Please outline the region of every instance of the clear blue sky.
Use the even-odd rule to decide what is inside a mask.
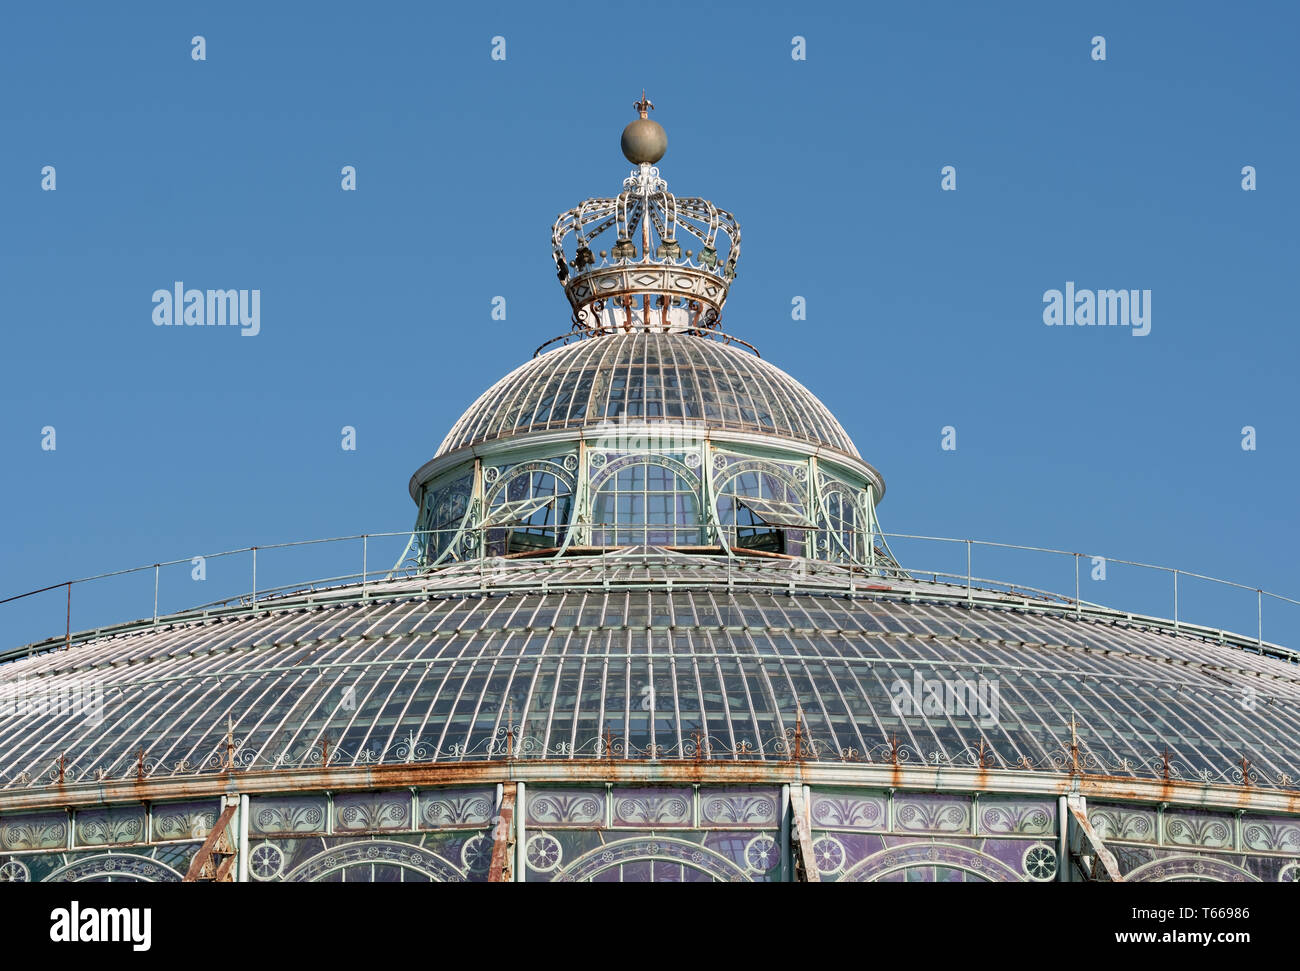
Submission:
[[[644,85],[671,140],[662,170],[674,191],[708,196],[741,218],[745,247],[724,324],[821,396],[889,484],[880,512],[887,529],[1062,548],[1177,566],[1298,597],[1296,313],[1300,13],[1294,3],[913,3],[299,4],[8,4],[0,22],[0,263],[5,322],[0,360],[0,595],[103,571],[255,544],[410,527],[416,514],[405,483],[472,399],[569,322],[548,250],[550,221],[585,196],[613,194],[628,171],[617,140]],[[261,289],[261,333],[152,326],[151,294],[179,279],[193,287]],[[1065,286],[1152,290],[1152,332],[1043,326],[1043,292]],[[152,577],[76,595],[73,627],[149,613]],[[247,589],[247,560],[212,563],[202,591],[183,569],[163,579],[164,610]],[[1084,597],[1168,615],[1169,582],[1140,582],[1115,566],[1104,585],[1085,578]],[[1188,584],[1182,610],[1196,619],[1254,632],[1254,596],[1222,597]],[[0,614],[3,646],[62,631],[59,594]],[[977,554],[976,570],[1071,592],[1070,565]],[[307,553],[261,564],[262,586],[336,569],[332,559]],[[1300,645],[1300,608],[1266,607],[1265,636]],[[958,191],[940,191],[941,166],[957,166]],[[340,191],[340,168],[357,166],[358,191]],[[1257,167],[1258,191],[1241,191],[1242,166]],[[341,426],[357,427],[357,451],[340,449]],[[807,298],[807,322],[790,320],[792,296]],[[940,450],[942,426],[957,427],[957,451]],[[40,190],[42,166],[56,166],[57,191]],[[507,321],[490,319],[494,295],[508,298]],[[1241,449],[1243,425],[1257,427],[1257,451]],[[193,35],[206,37],[207,61],[191,60]],[[506,37],[506,61],[490,59],[492,36]],[[1106,37],[1106,61],[1089,57],[1094,34]],[[792,36],[806,37],[807,60],[791,59]],[[57,451],[40,449],[45,425],[56,427]],[[935,567],[965,565],[956,550]]]

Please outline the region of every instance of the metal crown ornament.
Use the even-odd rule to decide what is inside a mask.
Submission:
[[[622,151],[637,167],[624,182],[622,192],[614,198],[590,198],[559,216],[553,226],[553,254],[559,279],[573,308],[573,330],[591,334],[635,331],[700,332],[716,330],[740,252],[740,230],[736,217],[705,199],[674,197],[655,165],[667,149],[667,137],[660,125],[647,117],[653,106],[644,95],[634,106],[640,116],[628,125],[622,136]],[[608,249],[593,250],[608,240]]]

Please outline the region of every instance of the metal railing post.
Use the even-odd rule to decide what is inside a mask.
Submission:
[[[255,606],[257,598],[257,546],[251,547],[252,557],[252,605]]]
[[[362,534],[363,546],[363,560],[362,583],[362,588],[363,600],[366,596],[366,591],[368,568],[367,558],[368,556],[368,534]]]
[[[966,579],[967,595],[967,601],[968,605],[972,603],[972,540],[966,539],[967,553],[967,575]]]
[[[159,578],[160,564],[156,563],[154,567],[155,574],[154,597],[153,622],[156,626],[158,619],[158,606],[159,584]]]
[[[1076,619],[1081,619],[1080,582],[1080,564],[1081,554],[1074,553],[1075,567],[1075,607]]]
[[[1262,589],[1257,588],[1257,643],[1262,649]]]
[[[1173,616],[1174,628],[1176,635],[1179,631],[1179,597],[1178,582],[1179,570],[1173,570],[1174,590]]]

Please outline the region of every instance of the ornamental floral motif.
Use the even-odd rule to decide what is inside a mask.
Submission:
[[[385,794],[347,794],[338,796],[335,801],[336,817],[336,829],[342,831],[367,831],[401,829],[405,827],[409,816],[409,795],[397,792]]]
[[[811,803],[812,820],[819,826],[826,828],[862,829],[883,826],[886,806],[883,797],[826,796],[814,793]]]
[[[270,880],[282,875],[285,860],[284,853],[280,848],[269,842],[264,842],[253,848],[250,854],[249,869],[252,876],[258,880]]]
[[[324,807],[318,800],[296,800],[257,806],[252,816],[255,831],[262,833],[291,833],[318,832],[323,830],[325,815]]]
[[[1293,862],[1287,864],[1280,869],[1277,878],[1279,882],[1300,882],[1300,863]]]
[[[485,834],[477,834],[466,840],[461,849],[461,861],[467,873],[484,873],[490,870],[494,847],[493,840]]]
[[[143,811],[131,810],[127,811],[106,810],[102,811],[79,812],[76,817],[76,836],[79,844],[90,846],[141,842],[144,837],[145,821]]]
[[[1288,853],[1300,853],[1300,826],[1285,823],[1256,820],[1245,820],[1243,824],[1242,836],[1245,848],[1264,851]]]
[[[830,836],[822,836],[814,841],[812,845],[812,856],[819,873],[828,875],[839,872],[843,867],[848,857],[844,845],[837,839]]]
[[[1202,846],[1214,848],[1231,848],[1233,829],[1231,822],[1222,817],[1167,813],[1165,821],[1165,833],[1167,842],[1173,845],[1183,845]]]
[[[683,825],[690,823],[691,802],[688,797],[676,794],[655,795],[643,795],[616,797],[614,805],[615,821],[620,824]]]
[[[30,872],[27,866],[18,860],[9,860],[0,865],[0,882],[28,882],[30,878]]]
[[[480,825],[490,821],[493,814],[494,798],[484,792],[451,791],[447,792],[426,792],[421,794],[421,820],[430,827]]]
[[[9,817],[0,823],[0,849],[15,850],[63,848],[67,841],[67,815],[40,814],[26,817],[20,816]]]
[[[529,867],[539,872],[546,873],[553,871],[558,867],[562,858],[562,847],[558,840],[548,834],[536,834],[528,840],[526,853]]]
[[[1029,878],[1034,881],[1043,882],[1053,880],[1056,875],[1058,864],[1057,852],[1049,845],[1042,843],[1036,843],[1027,848],[1022,859],[1022,867]]]
[[[766,873],[775,867],[780,861],[780,849],[775,839],[766,834],[760,834],[749,841],[745,848],[744,855],[745,864],[750,871],[757,873]]]
[[[179,806],[159,807],[155,810],[153,820],[153,833],[155,838],[160,840],[177,839],[204,839],[216,823],[217,811],[205,807],[200,809],[197,805]]]
[[[1135,809],[1130,810],[1117,807],[1091,808],[1088,814],[1089,822],[1102,840],[1115,840],[1137,842],[1155,842],[1156,836],[1155,811]]]
[[[980,821],[981,831],[990,834],[1043,835],[1053,832],[1054,808],[1047,804],[1007,800],[981,804]]]
[[[534,795],[530,793],[528,797],[528,821],[546,825],[588,825],[604,819],[604,797],[585,792],[572,793],[559,791],[543,791]]]
[[[738,825],[753,825],[774,824],[777,820],[777,809],[776,800],[773,796],[745,793],[722,795],[711,795],[705,798],[701,804],[705,824]]]
[[[970,828],[970,803],[963,797],[958,801],[940,797],[909,796],[896,799],[895,818],[898,829],[915,832],[936,832],[945,833],[968,832]]]

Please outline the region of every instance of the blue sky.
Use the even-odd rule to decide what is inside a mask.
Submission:
[[[6,310],[0,369],[0,597],[74,577],[249,545],[409,528],[416,514],[405,484],[476,395],[569,323],[548,250],[553,217],[586,196],[613,194],[628,171],[617,138],[644,86],[671,141],[660,169],[675,192],[707,196],[740,216],[745,247],[723,323],[818,394],[889,483],[880,518],[890,531],[998,540],[1177,566],[1300,598],[1294,484],[1300,467],[1296,408],[1297,26],[1295,4],[696,4],[400,4],[91,4],[6,7],[0,38],[0,275]],[[178,280],[194,287],[261,289],[261,332],[153,327],[151,293]],[[1043,292],[1066,285],[1152,290],[1152,331],[1043,326]],[[73,628],[149,613],[152,576],[76,591]],[[1104,584],[1085,578],[1084,597],[1154,614],[1172,611],[1170,581],[1113,566]],[[164,610],[232,594],[248,587],[248,558],[216,561],[201,592],[182,569],[163,578]],[[1253,633],[1256,598],[1184,585],[1184,616]],[[62,631],[62,593],[0,608],[4,646]],[[1070,593],[1070,563],[977,552],[976,570]],[[262,586],[343,569],[318,547],[259,563]],[[1300,608],[1265,605],[1265,637],[1300,644]],[[919,549],[921,566],[964,566],[964,553]],[[341,166],[357,166],[357,192],[340,191]],[[957,167],[957,192],[940,191],[942,166]],[[341,426],[357,428],[357,451],[340,449]],[[1256,166],[1258,190],[1241,191],[1242,166]],[[205,36],[207,61],[191,60],[191,36]],[[808,320],[790,320],[793,296],[806,297]],[[494,295],[508,298],[507,320],[490,319]],[[44,165],[56,166],[57,190],[41,191]],[[957,450],[939,448],[945,425],[957,428]],[[1257,428],[1257,450],[1242,450],[1242,426]],[[506,61],[490,59],[494,35],[506,37]],[[57,450],[41,450],[42,427],[56,428]],[[1106,61],[1090,58],[1093,36],[1106,37]],[[793,36],[806,37],[807,60],[791,59]]]

